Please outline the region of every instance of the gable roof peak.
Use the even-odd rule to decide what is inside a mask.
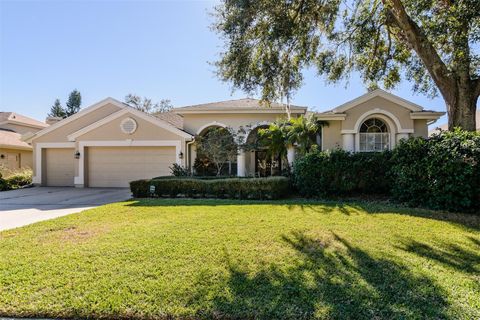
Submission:
[[[395,103],[414,112],[420,112],[424,109],[419,105],[379,88],[372,91],[366,93],[337,107],[332,110],[335,113],[341,113],[354,107],[360,104],[370,100],[376,97],[381,97],[385,99]]]

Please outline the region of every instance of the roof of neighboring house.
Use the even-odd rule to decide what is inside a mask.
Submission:
[[[181,114],[186,113],[219,113],[217,112],[226,113],[263,113],[276,112],[285,110],[285,104],[273,102],[268,106],[257,99],[247,98],[242,99],[230,100],[182,107],[173,109],[173,112]],[[308,107],[297,106],[291,105],[290,108],[293,113],[305,113]]]
[[[0,112],[0,125],[4,123],[11,123],[23,125],[31,127],[40,128],[40,129],[48,127],[48,125],[47,124],[42,122],[22,115],[14,112]]]
[[[448,130],[448,123],[437,126],[433,129],[429,131],[429,135],[430,135],[438,131],[438,129],[444,130]],[[479,131],[480,131],[480,110],[476,111],[476,130]]]
[[[22,141],[21,139],[21,135],[15,132],[8,130],[4,129],[0,129],[0,148],[20,149],[23,150],[30,150],[33,148],[27,143]]]
[[[153,114],[156,117],[167,122],[176,127],[183,130],[183,117],[179,115],[174,112],[170,111],[171,112],[164,112]]]

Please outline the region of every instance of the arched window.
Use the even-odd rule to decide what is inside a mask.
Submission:
[[[362,126],[361,124],[359,135],[360,135],[360,152],[371,152],[389,150],[389,135],[388,128],[384,121],[377,118],[370,118],[363,122]]]

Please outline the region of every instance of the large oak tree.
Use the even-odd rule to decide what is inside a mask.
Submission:
[[[432,96],[440,93],[446,103],[449,120],[449,128],[458,127],[475,131],[475,112],[480,90],[480,58],[479,51],[480,29],[480,0],[269,0],[224,0],[215,10],[216,21],[213,26],[225,42],[225,49],[216,63],[220,77],[224,80],[232,82],[234,87],[249,92],[261,92],[265,101],[288,99],[301,86],[305,69],[313,67],[329,81],[334,82],[347,78],[352,71],[357,71],[367,86],[381,85],[389,90],[405,78],[413,82],[413,90]]]

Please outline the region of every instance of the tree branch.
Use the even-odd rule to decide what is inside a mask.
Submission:
[[[447,98],[451,94],[450,89],[453,84],[453,80],[447,67],[440,57],[435,49],[419,26],[415,23],[407,13],[401,1],[402,0],[381,0],[389,14],[393,19],[394,24],[401,29],[406,41],[417,54],[422,61],[440,90],[443,96]]]

